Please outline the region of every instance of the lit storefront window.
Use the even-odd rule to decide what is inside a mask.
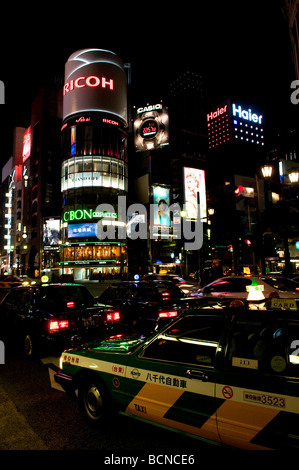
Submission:
[[[127,166],[123,161],[107,157],[97,156],[86,156],[82,157],[73,157],[67,160],[62,163],[61,188],[62,191],[68,190],[73,188],[88,187],[102,187],[119,189],[126,191],[128,190],[128,183]]]

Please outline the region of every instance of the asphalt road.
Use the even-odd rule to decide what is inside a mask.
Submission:
[[[71,398],[66,395],[53,380],[54,367],[58,362],[58,357],[51,357],[33,360],[29,360],[11,351],[6,351],[5,365],[0,365],[0,450],[98,450],[104,456],[114,453],[131,455],[159,453],[160,454],[171,453],[191,455],[198,454],[199,449],[214,447],[172,432],[123,416],[117,416],[107,428],[98,430],[91,428],[85,421],[78,408],[76,398]]]
[[[59,356],[38,358],[30,360],[6,346],[5,353],[5,364],[0,364],[0,450],[26,450],[36,451],[47,450],[54,451],[58,450],[71,451],[100,451],[100,458],[109,458],[113,455],[137,456],[141,453],[146,456],[153,454],[175,454],[191,456],[211,448],[215,453],[215,447],[181,435],[120,415],[115,417],[105,429],[94,430],[85,421],[79,410],[76,398],[69,398],[54,380],[54,371],[58,368]],[[109,283],[88,283],[87,286],[94,295],[98,295]]]

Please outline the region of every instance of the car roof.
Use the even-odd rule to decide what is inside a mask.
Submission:
[[[226,305],[222,308],[213,306],[209,307],[192,307],[186,310],[180,315],[175,319],[179,318],[192,315],[199,316],[212,316],[235,317],[247,319],[256,319],[264,320],[268,319],[272,320],[273,319],[290,320],[295,323],[299,323],[299,316],[296,310],[265,309],[255,309],[231,307]]]

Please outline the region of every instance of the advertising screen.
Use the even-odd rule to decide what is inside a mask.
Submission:
[[[161,103],[138,108],[135,110],[134,128],[135,151],[154,150],[169,144],[169,120],[168,111],[166,107]]]
[[[257,110],[249,106],[245,106],[239,103],[232,102],[228,100],[221,104],[208,113],[207,114],[207,123],[209,148],[212,149],[225,144],[239,143],[244,144],[256,144],[262,146],[264,145],[264,123],[263,125],[264,118],[262,114]]]
[[[68,238],[90,237],[97,237],[97,223],[82,223],[80,224],[69,224],[68,227]]]
[[[29,127],[25,132],[23,136],[23,146],[22,157],[23,163],[30,157],[31,149],[31,126],[29,126]]]
[[[167,188],[160,186],[153,186],[153,203],[157,205],[154,212],[154,226],[170,226],[171,222],[169,210],[170,200],[170,192],[169,188]]]
[[[186,218],[192,220],[197,220],[198,212],[198,204],[200,208],[200,219],[204,221],[207,216],[206,201],[205,174],[204,170],[194,168],[184,167],[184,188],[185,198]]]
[[[65,66],[65,81],[63,89],[63,119],[78,113],[95,111],[107,113],[118,118],[127,126],[127,83],[126,76],[122,62],[117,55],[109,51],[98,49],[85,49],[76,52],[70,56]]]
[[[44,248],[58,246],[60,238],[60,219],[58,218],[45,218],[43,224],[43,240]]]

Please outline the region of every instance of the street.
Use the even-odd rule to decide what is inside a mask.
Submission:
[[[70,398],[66,394],[54,380],[54,372],[58,369],[59,356],[51,356],[28,360],[10,347],[6,347],[5,354],[5,364],[0,365],[0,450],[53,450],[100,451],[103,456],[119,453],[120,455],[159,454],[167,454],[194,455],[206,451],[211,448],[215,449],[214,445],[201,442],[154,426],[128,417],[119,415],[113,418],[108,428],[99,430],[92,429],[84,420],[78,407],[76,398]],[[95,296],[108,284],[88,283],[88,287]]]
[[[184,454],[189,455],[197,453],[202,450],[215,447],[150,425],[125,416],[116,416],[107,429],[96,430],[88,426],[85,422],[79,410],[76,399],[68,397],[64,392],[53,387],[53,369],[58,362],[58,357],[53,357],[30,360],[10,351],[6,352],[6,364],[0,366],[0,393],[10,404],[10,408],[6,405],[6,411],[11,409],[13,413],[7,418],[12,421],[15,411],[26,420],[26,433],[29,428],[36,435],[32,441],[32,447],[28,446],[27,440],[33,436],[26,435],[17,440],[19,429],[15,428],[9,431],[14,434],[7,435],[7,428],[0,423],[0,450],[98,450],[107,455],[111,452],[130,455],[147,454]],[[1,411],[0,420],[6,418]]]

